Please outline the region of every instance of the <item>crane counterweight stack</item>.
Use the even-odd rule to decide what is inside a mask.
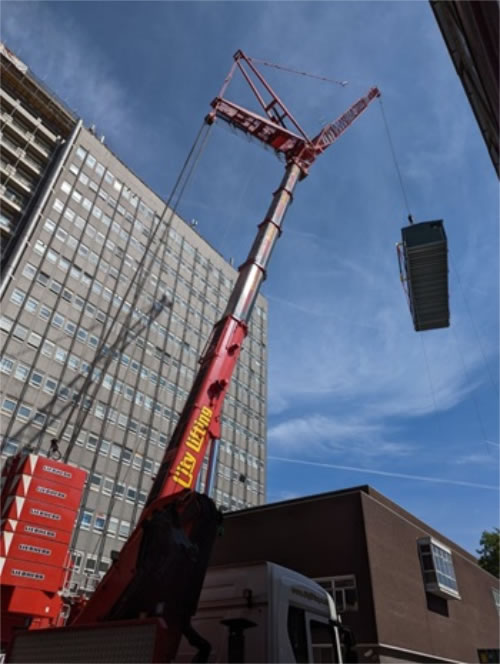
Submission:
[[[2,471],[0,552],[1,628],[2,644],[8,643],[14,630],[29,624],[31,629],[58,624],[63,608],[62,594],[70,571],[69,554],[69,543],[76,520],[87,472],[71,465],[24,451],[8,459]]]

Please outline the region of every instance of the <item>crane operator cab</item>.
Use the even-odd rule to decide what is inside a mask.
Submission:
[[[333,599],[320,585],[299,573],[270,562],[258,562],[249,564],[216,566],[208,569],[196,614],[192,620],[192,625],[199,635],[210,644],[211,650],[208,662],[329,662],[333,663],[351,661],[350,654],[342,653],[352,645],[352,635],[338,620]],[[175,662],[191,662],[196,653],[183,638]]]

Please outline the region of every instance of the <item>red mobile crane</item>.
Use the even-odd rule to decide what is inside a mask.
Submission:
[[[166,633],[161,661],[170,661],[174,658],[183,633],[189,642],[203,650],[205,643],[190,626],[191,616],[195,613],[211,550],[222,517],[209,496],[194,491],[206,450],[211,446],[208,476],[213,470],[215,454],[213,443],[220,437],[220,417],[225,396],[247,332],[249,320],[275,244],[281,234],[283,221],[297,183],[304,178],[319,155],[332,145],[381,92],[373,87],[336,120],[326,126],[313,138],[309,138],[248,56],[238,50],[234,56],[234,62],[218,96],[211,102],[212,110],[205,118],[207,124],[213,124],[217,118],[274,149],[286,162],[285,173],[258,231],[246,261],[239,267],[239,275],[222,318],[215,325],[200,362],[200,367],[137,525],[118,556],[86,605],[68,628],[58,628],[59,632],[81,626],[88,637],[90,625],[116,623],[124,626],[160,620]],[[242,73],[264,112],[260,115],[238,105],[223,96],[237,68]]]

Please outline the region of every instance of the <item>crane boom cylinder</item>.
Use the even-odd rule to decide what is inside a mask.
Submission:
[[[281,234],[285,214],[292,200],[293,191],[302,173],[300,167],[292,161],[288,166],[279,188],[275,192],[270,206],[264,221],[260,224],[258,232],[247,259],[240,268],[237,282],[226,307],[225,316],[231,316],[241,321],[248,323],[262,282],[265,278],[268,264],[273,250],[277,240]]]
[[[165,606],[165,617],[172,622],[172,606],[183,617],[176,629],[178,639],[195,607],[201,584],[192,587],[184,599],[178,588],[161,584],[161,578],[186,578],[202,568],[217,527],[214,503],[206,496],[202,496],[194,491],[208,445],[220,437],[220,417],[225,396],[247,332],[247,326],[275,244],[280,235],[285,214],[291,201],[294,188],[303,173],[299,165],[290,161],[279,187],[276,191],[263,222],[259,225],[256,237],[248,256],[242,266],[224,315],[215,326],[200,363],[200,367],[154,482],[140,520],[119,556],[73,624],[85,624],[101,620],[131,618],[141,612],[150,615],[154,606]],[[163,562],[156,560],[160,575],[150,573],[152,569],[144,564],[145,552],[152,548],[150,540],[161,536],[167,543],[157,552]],[[191,542],[198,553],[191,569],[183,576],[182,555],[176,553],[177,544],[184,549]],[[183,520],[176,515],[190,512],[197,515]]]

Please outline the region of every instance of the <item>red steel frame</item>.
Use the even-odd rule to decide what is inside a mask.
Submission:
[[[74,624],[86,624],[106,618],[118,599],[133,580],[143,532],[142,524],[183,492],[193,492],[207,448],[220,437],[220,419],[223,402],[247,332],[248,323],[275,244],[281,234],[283,221],[298,181],[305,177],[317,157],[338,138],[380,93],[375,87],[349,108],[340,118],[328,125],[314,138],[310,139],[249,58],[239,51],[234,55],[234,62],[218,96],[211,103],[212,109],[205,121],[210,124],[219,118],[271,146],[286,158],[286,170],[280,185],[273,195],[271,204],[264,219],[258,227],[258,231],[246,261],[239,267],[239,275],[222,318],[215,325],[205,351],[200,361],[201,365],[138,524],[121,551],[119,558],[111,568]],[[237,68],[241,71],[266,115],[261,116],[231,102],[223,96]],[[252,73],[265,91],[261,94],[251,75]],[[286,128],[286,121],[292,124],[295,131]],[[269,102],[263,98],[266,92],[270,97]]]

